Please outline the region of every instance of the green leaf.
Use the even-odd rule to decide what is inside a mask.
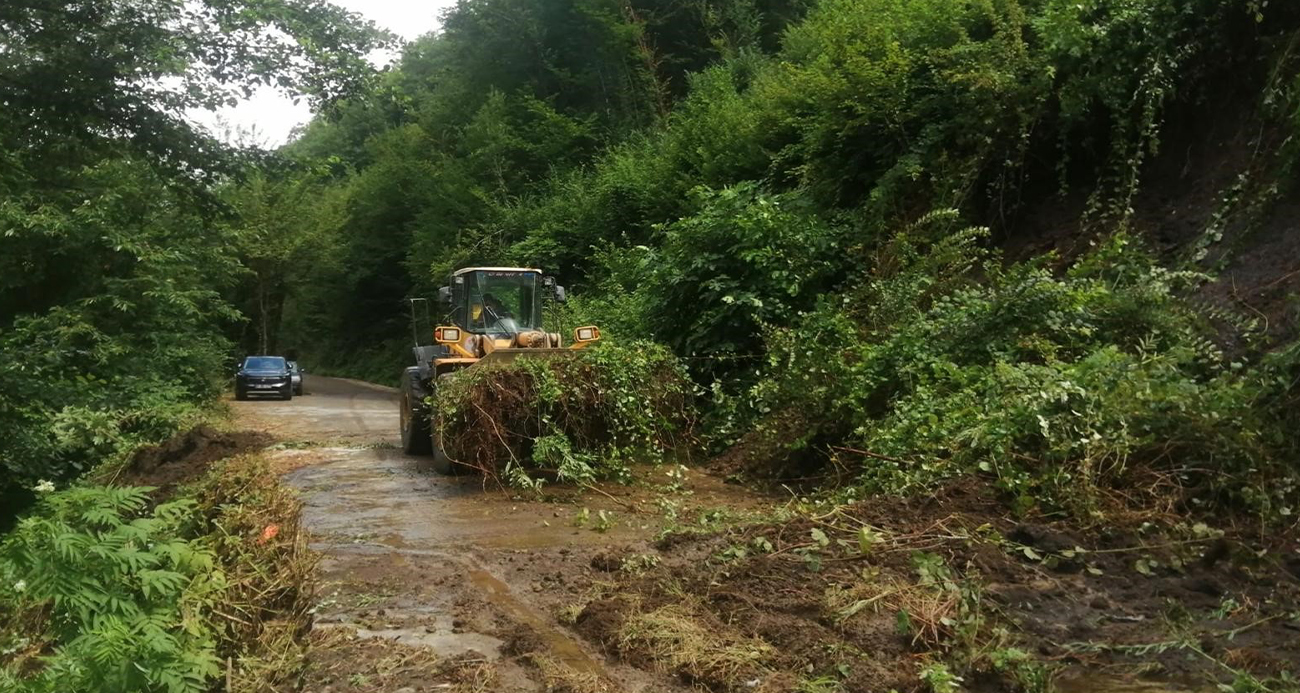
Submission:
[[[883,535],[868,526],[864,526],[860,528],[858,535],[859,552],[864,555],[870,553],[871,550],[884,539]]]

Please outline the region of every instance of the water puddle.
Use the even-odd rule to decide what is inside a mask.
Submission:
[[[431,632],[417,628],[395,628],[374,630],[356,627],[346,624],[320,624],[316,628],[347,628],[361,639],[374,639],[395,642],[405,646],[427,648],[433,651],[441,657],[453,657],[468,654],[476,654],[490,660],[498,659],[503,642],[495,637],[479,633],[458,633],[442,630]]]

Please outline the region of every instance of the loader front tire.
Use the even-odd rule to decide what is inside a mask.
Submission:
[[[432,443],[432,454],[430,458],[430,465],[433,470],[443,475],[456,475],[459,471],[459,466],[449,458],[438,444]]]
[[[400,421],[402,448],[407,455],[428,456],[433,450],[430,421],[424,402],[426,394],[420,382],[418,371],[412,369],[403,375],[401,392]]]
[[[465,467],[452,460],[444,451],[440,434],[435,430],[431,430],[430,440],[432,453],[429,459],[429,466],[438,473],[444,475],[456,475],[467,471]],[[445,373],[439,376],[440,382],[452,377],[453,373]]]

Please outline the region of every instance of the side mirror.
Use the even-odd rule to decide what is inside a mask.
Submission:
[[[560,303],[566,302],[567,298],[566,291],[564,287],[557,284],[554,287],[555,296],[555,300]]]
[[[439,303],[450,305],[452,302],[452,294],[450,286],[443,286],[438,289],[438,295],[437,299]]]

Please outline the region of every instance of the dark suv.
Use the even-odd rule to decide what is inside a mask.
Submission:
[[[235,382],[235,395],[237,400],[246,400],[251,395],[278,395],[283,401],[292,399],[293,394],[292,374],[285,358],[277,356],[249,356],[244,361],[236,375]]]

